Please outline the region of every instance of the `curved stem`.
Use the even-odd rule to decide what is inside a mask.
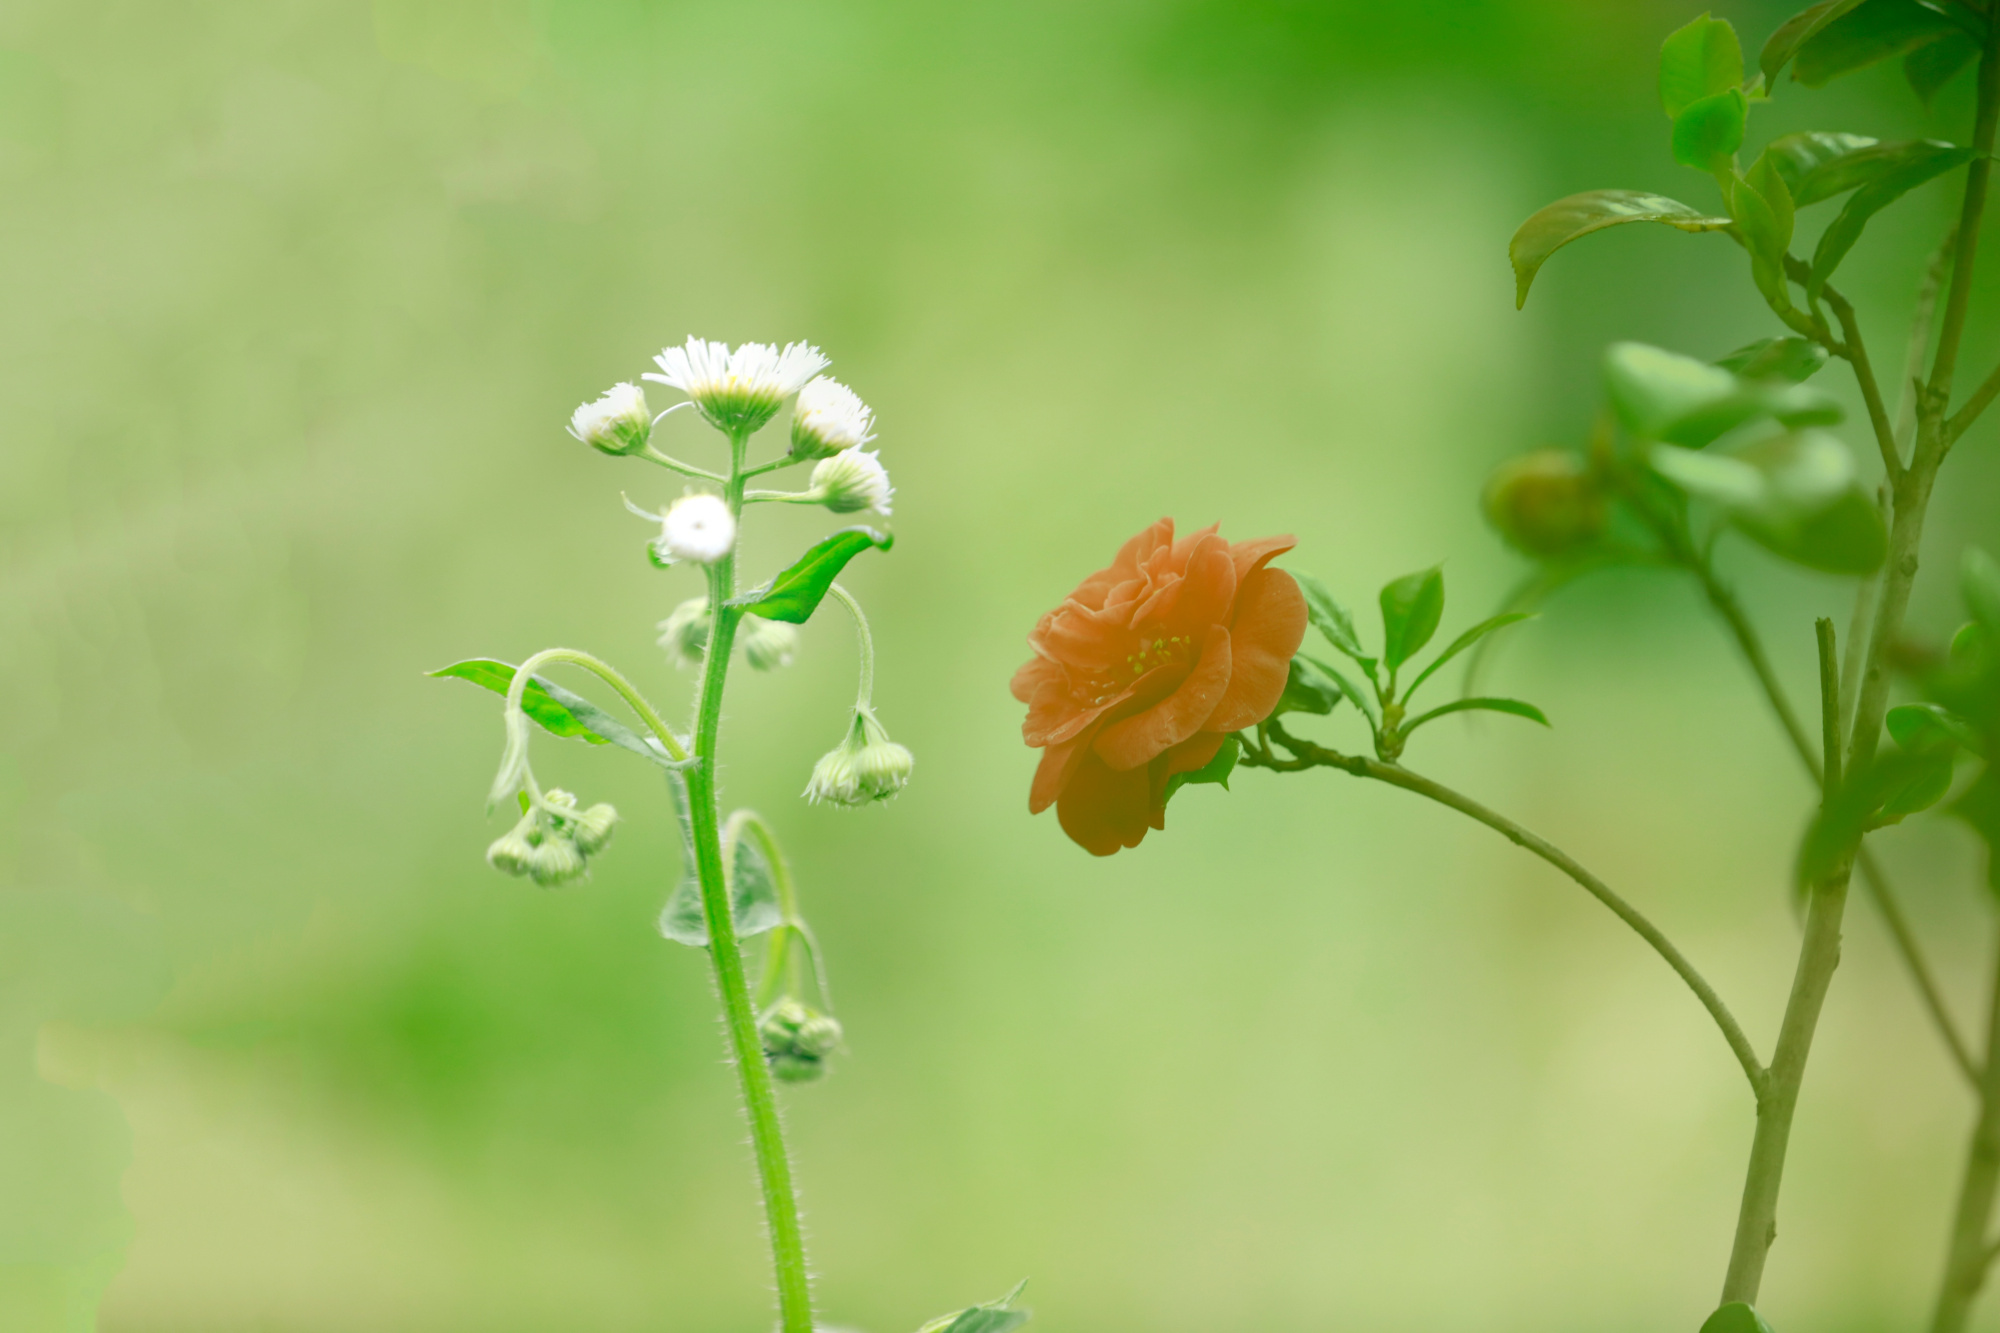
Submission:
[[[864,613],[857,600],[837,581],[829,584],[829,592],[851,613],[856,625],[859,642],[860,668],[856,708],[868,708],[872,702],[875,655],[871,629]]]
[[[723,475],[680,461],[659,451],[649,444],[640,452],[632,456],[637,457],[683,475],[718,483],[726,483],[727,479]]]
[[[1395,764],[1359,756],[1350,756],[1292,737],[1275,721],[1266,724],[1265,731],[1307,766],[1333,767],[1410,791],[1470,816],[1563,872],[1627,924],[1674,970],[1706,1009],[1741,1066],[1753,1092],[1761,1101],[1767,1076],[1748,1037],[1713,987],[1656,925],[1576,861],[1543,838],[1459,792]],[[1255,750],[1249,750],[1241,762],[1254,767],[1264,763]]]
[[[673,759],[684,762],[689,756],[682,743],[649,702],[616,670],[590,654],[568,648],[551,648],[536,653],[517,668],[506,698],[505,708],[510,713],[520,711],[527,684],[541,665],[554,662],[568,663],[590,671],[611,686],[627,703],[653,733]]]

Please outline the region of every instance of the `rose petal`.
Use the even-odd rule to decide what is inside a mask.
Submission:
[[[1010,691],[1017,700],[1025,704],[1031,701],[1037,688],[1049,679],[1063,680],[1066,675],[1058,664],[1037,655],[1019,668],[1010,682]]]
[[[1081,760],[1088,755],[1097,729],[1091,728],[1062,743],[1045,749],[1031,785],[1029,808],[1030,814],[1038,814],[1058,799],[1071,780]]]
[[[1168,517],[1160,519],[1124,544],[1110,566],[1091,575],[1078,585],[1070,597],[1087,605],[1102,606],[1104,593],[1119,583],[1139,579],[1146,563],[1157,548],[1173,546],[1174,520]]]
[[[1224,695],[1231,679],[1231,637],[1228,630],[1218,625],[1207,633],[1198,662],[1172,694],[1138,714],[1107,725],[1093,747],[1106,764],[1118,772],[1134,769],[1201,730]]]
[[[1227,687],[1204,726],[1208,730],[1226,732],[1248,727],[1267,718],[1277,705],[1287,682],[1290,661],[1303,641],[1308,619],[1305,599],[1295,580],[1286,571],[1264,568],[1251,573],[1238,596],[1232,629],[1233,669]]]
[[[1145,769],[1115,773],[1087,748],[1057,802],[1058,819],[1066,834],[1094,855],[1108,856],[1125,847],[1136,847],[1143,838],[1150,824],[1149,782]]]
[[[1239,588],[1251,573],[1261,568],[1271,559],[1297,546],[1295,536],[1285,534],[1233,545],[1231,553],[1235,566]]]

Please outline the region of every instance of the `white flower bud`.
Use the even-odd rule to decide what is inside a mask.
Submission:
[[[806,385],[799,393],[792,421],[791,456],[801,461],[826,457],[867,442],[874,438],[870,433],[873,422],[872,410],[849,388],[828,377],[819,376]]]
[[[762,671],[772,671],[790,664],[796,654],[800,636],[796,627],[788,623],[771,621],[754,615],[746,615],[737,635],[737,640],[751,668]]]
[[[770,420],[785,399],[800,391],[828,362],[817,348],[806,344],[789,344],[781,350],[772,345],[749,343],[732,350],[725,344],[690,337],[682,348],[666,348],[655,359],[661,373],[646,373],[643,378],[679,389],[687,394],[711,424],[731,435],[752,433]]]
[[[511,876],[520,877],[530,873],[535,847],[530,836],[536,825],[534,816],[525,816],[507,833],[492,843],[485,856],[491,866]]]
[[[889,515],[893,489],[877,453],[850,448],[823,460],[815,467],[810,480],[811,489],[830,510],[840,514],[872,509],[885,516]]]
[[[607,846],[620,817],[614,807],[607,803],[597,803],[579,813],[570,826],[579,851],[586,857],[595,856]]]
[[[908,749],[891,741],[868,708],[856,707],[849,731],[841,744],[818,761],[803,795],[811,802],[861,806],[893,796],[907,785],[913,768],[913,757]]]
[[[697,597],[683,602],[658,624],[659,634],[657,642],[675,668],[699,667],[704,660],[711,627],[707,598]]]
[[[529,861],[529,873],[536,884],[545,887],[554,887],[577,879],[585,872],[585,859],[575,842],[565,833],[548,833],[535,848]]]
[[[654,544],[656,555],[663,560],[711,564],[728,555],[734,546],[736,523],[723,499],[712,494],[698,493],[684,496],[672,504],[662,517],[662,533]]]
[[[652,419],[642,388],[622,381],[593,402],[580,405],[573,414],[568,430],[573,437],[611,455],[630,455],[645,447],[650,435]]]

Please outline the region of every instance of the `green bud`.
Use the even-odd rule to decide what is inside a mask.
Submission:
[[[760,1019],[759,1032],[765,1054],[774,1075],[784,1082],[808,1082],[822,1077],[826,1070],[826,1059],[839,1047],[843,1032],[838,1021],[788,997],[772,1007]]]
[[[1487,518],[1510,544],[1530,555],[1545,558],[1561,557],[1592,545],[1602,534],[1605,524],[1605,501],[1586,461],[1563,450],[1547,449],[1526,454],[1502,464],[1492,475],[1485,488],[1482,504]]]
[[[585,858],[574,840],[564,832],[550,832],[534,849],[529,862],[529,873],[536,884],[545,887],[554,887],[573,881],[585,872]]]
[[[530,874],[535,851],[536,821],[532,816],[524,816],[512,829],[490,845],[486,854],[487,863],[509,876],[520,877]]]
[[[616,456],[634,454],[645,448],[650,436],[652,418],[642,390],[629,383],[620,383],[591,403],[582,404],[574,412],[568,429],[572,436],[604,453]]]
[[[614,807],[606,803],[597,803],[579,813],[571,823],[570,829],[579,850],[587,857],[594,856],[601,852],[611,839],[614,828],[620,817]]]
[[[698,667],[704,662],[711,625],[707,597],[696,597],[683,602],[658,624],[658,644],[666,653],[669,660],[676,668]]]
[[[762,671],[771,671],[791,664],[797,650],[800,637],[795,626],[781,622],[770,621],[754,615],[746,615],[737,635],[737,640],[751,668]]]
[[[913,768],[913,757],[908,749],[891,741],[869,708],[857,707],[847,736],[840,745],[819,759],[803,795],[811,802],[861,806],[893,796],[907,785]]]

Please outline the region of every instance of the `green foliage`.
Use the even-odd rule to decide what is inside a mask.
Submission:
[[[1406,701],[1433,674],[1445,664],[1496,630],[1533,618],[1530,612],[1504,612],[1479,623],[1459,636],[1441,653],[1430,662],[1404,692]]]
[[[1934,141],[1911,141],[1902,143],[1878,145],[1860,170],[1862,178],[1854,182],[1859,186],[1832,224],[1821,235],[1812,262],[1812,290],[1815,294],[1848,253],[1873,215],[1916,187],[1971,160],[1972,150]]]
[[[843,568],[853,557],[872,547],[887,551],[893,544],[893,537],[862,525],[839,530],[816,543],[801,558],[769,583],[733,599],[729,604],[769,620],[802,624],[810,618]]]
[[[1731,1302],[1720,1307],[1706,1319],[1700,1329],[1700,1333],[1773,1333],[1771,1327],[1753,1307],[1743,1302]]]
[[[1345,693],[1339,682],[1305,656],[1295,656],[1290,662],[1286,687],[1272,716],[1279,716],[1289,712],[1301,712],[1320,715],[1328,714],[1338,705]]]
[[[774,872],[756,838],[740,835],[739,820],[733,815],[724,836],[724,864],[730,893],[731,911],[737,934],[745,939],[769,931],[784,923]],[[708,947],[709,937],[699,882],[689,854],[683,877],[659,917],[659,929],[666,938],[694,947]],[[684,810],[686,797],[684,791],[676,793]]]
[[[1517,308],[1522,307],[1537,271],[1554,252],[1573,241],[1606,228],[1634,222],[1654,222],[1692,233],[1725,230],[1733,224],[1731,218],[1712,216],[1666,196],[1627,190],[1594,190],[1573,195],[1546,206],[1523,222],[1510,242],[1509,253],[1517,284]]]
[[[1294,572],[1294,577],[1306,596],[1310,622],[1336,649],[1358,662],[1371,666],[1375,659],[1366,655],[1354,627],[1351,614],[1331,594],[1322,582],[1311,576]]]
[[[1861,5],[1844,7],[1844,11],[1822,26],[1796,48],[1794,78],[1811,88],[1960,31],[1953,19],[1940,12],[1945,6],[1943,0],[1933,5],[1920,0],[1866,0]]]
[[[1927,107],[1940,90],[1979,55],[1979,45],[1975,37],[1963,32],[1953,32],[1918,47],[1905,56],[1903,67],[1907,83]]]
[[[1986,844],[1988,886],[2000,898],[2000,773],[1990,766],[1966,790],[1950,809],[1950,813],[1967,823]]]
[[[1012,1309],[1012,1304],[1026,1285],[1025,1280],[997,1301],[979,1305],[929,1321],[917,1333],[1008,1333],[1026,1323],[1031,1318],[1027,1311]]]
[[[1940,704],[1929,702],[1919,702],[1890,708],[1885,717],[1886,728],[1898,745],[1909,750],[1939,749],[1959,745],[1977,754],[1984,753],[1983,739],[1970,721]]]
[[[677,763],[653,740],[640,734],[574,693],[539,676],[532,678],[523,693],[522,712],[555,737],[580,739],[590,744],[613,744],[667,767]],[[463,679],[504,696],[509,692],[516,669],[515,665],[492,659],[475,658],[427,673],[431,677]]]
[[[1430,710],[1403,724],[1399,730],[1405,736],[1434,718],[1462,711],[1493,711],[1526,718],[1547,727],[1552,725],[1542,711],[1535,706],[1522,701],[1507,698],[1484,696],[1458,699]]]
[[[1878,568],[1887,551],[1886,529],[1876,503],[1860,479],[1852,455],[1839,440],[1823,432],[1807,430],[1767,438],[1721,451],[1697,452],[1668,445],[1655,446],[1648,454],[1649,467],[1686,493],[1717,505],[1738,529],[1781,557],[1830,573],[1860,575]]]
[[[1676,119],[1697,102],[1735,88],[1743,82],[1743,56],[1737,36],[1730,23],[1703,14],[1667,37],[1662,45],[1659,68],[1659,93],[1667,117]]]
[[[1212,760],[1200,769],[1171,776],[1168,780],[1163,799],[1170,800],[1177,791],[1188,785],[1218,785],[1228,790],[1230,777],[1234,770],[1241,752],[1241,744],[1235,735],[1226,738]]]
[[[1336,667],[1319,659],[1307,657],[1306,661],[1333,680],[1343,694],[1370,719],[1373,726],[1380,727],[1380,718],[1376,703],[1359,685]]]
[[[1795,334],[1758,340],[1717,359],[1713,364],[1747,380],[1783,380],[1796,383],[1808,379],[1826,365],[1830,355],[1821,345]]]
[[[1384,629],[1383,660],[1392,673],[1422,649],[1434,634],[1440,621],[1444,604],[1444,584],[1441,566],[1435,566],[1393,580],[1382,588],[1378,597]]]
[[[1830,424],[1841,419],[1841,408],[1830,396],[1802,384],[1761,381],[1747,381],[1718,366],[1644,344],[1625,342],[1612,345],[1605,354],[1604,371],[1609,396],[1622,424],[1634,437],[1698,448],[1755,419],[1768,416],[1789,427]]]
[[[1671,145],[1674,158],[1680,164],[1703,171],[1720,170],[1742,144],[1747,126],[1748,104],[1744,94],[1737,88],[1695,102],[1674,119],[1671,132]]]
[[[1967,609],[1989,634],[2000,635],[2000,564],[1980,548],[1970,547],[1964,553],[1961,560],[1960,587]]]

